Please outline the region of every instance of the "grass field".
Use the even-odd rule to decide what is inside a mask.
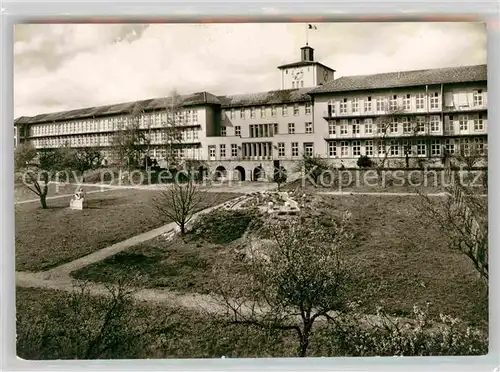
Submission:
[[[74,194],[77,190],[77,184],[63,185],[49,184],[49,188],[47,196],[50,197],[61,195],[68,195]],[[39,199],[38,195],[29,190],[28,188],[21,184],[17,184],[14,188],[14,201],[17,202]],[[97,190],[102,189],[99,187],[81,185],[85,192]],[[48,200],[47,203],[50,208],[51,205],[51,200]],[[68,198],[66,201],[69,205],[69,195]]]
[[[77,293],[70,294],[52,290],[16,288],[17,352],[19,357],[29,360],[64,359],[98,359],[209,358],[292,357],[297,355],[298,342],[294,331],[250,326],[239,324],[231,324],[230,319],[199,312],[175,308],[175,304],[167,303],[157,305],[135,302],[119,302],[115,308],[110,298],[83,296]],[[361,355],[345,344],[330,325],[317,323],[311,336],[307,355],[313,357],[394,355],[393,347],[398,350],[401,340],[395,339],[381,349],[381,354],[374,354],[370,346]],[[435,345],[423,355],[456,355],[471,354],[469,347],[475,344],[479,346],[472,354],[486,354],[488,345],[482,337],[474,341],[452,347]],[[355,346],[362,346],[365,342],[362,336],[360,340],[354,339]],[[415,355],[411,348],[403,355]],[[365,334],[365,330],[356,333]]]
[[[309,190],[375,193],[388,193],[398,192],[413,193],[417,190],[424,193],[439,193],[445,191],[446,187],[450,185],[450,179],[443,170],[430,170],[426,171],[416,170],[384,170],[380,179],[375,170],[368,170],[360,169],[358,170],[341,170],[331,175],[325,174],[324,178],[319,178],[315,188],[310,182],[308,178],[296,180],[284,186],[284,190],[292,190],[298,187]],[[484,172],[478,170],[470,173],[467,179],[479,193],[487,193],[484,182]]]
[[[134,285],[147,288],[157,288],[166,287],[173,290],[184,292],[189,291],[201,293],[211,293],[215,284],[212,269],[214,264],[223,260],[230,250],[234,248],[234,245],[223,246],[209,243],[197,243],[177,237],[172,241],[166,242],[164,237],[158,237],[85,268],[73,272],[72,276],[78,279],[89,280],[97,282],[106,282],[133,281]],[[238,265],[231,266],[235,273],[239,271]]]
[[[359,300],[367,313],[375,313],[377,306],[382,306],[391,313],[400,316],[409,316],[415,304],[423,306],[429,302],[431,315],[442,313],[457,316],[472,324],[483,326],[487,325],[487,288],[477,277],[475,270],[465,256],[449,248],[442,232],[435,226],[426,224],[414,207],[418,197],[398,196],[350,196],[338,197],[329,197],[335,210],[351,210],[354,236],[345,253],[346,261],[352,276],[349,290],[351,300]],[[74,273],[77,278],[103,282],[114,282],[119,279],[137,277],[137,284],[144,287],[168,287],[178,291],[208,292],[215,284],[211,270],[214,264],[237,246],[238,241],[225,245],[178,240],[170,242],[157,238]],[[240,267],[236,265],[231,269],[238,271]]]
[[[42,210],[37,202],[16,205],[15,210],[16,238],[16,271],[41,271],[75,259],[141,233],[158,227],[170,221],[160,219],[155,215],[152,205],[152,201],[157,192],[153,191],[135,190],[116,190],[90,194],[87,196],[88,202],[88,209],[80,210],[69,210],[68,205],[68,200],[64,198],[50,200],[49,209]],[[238,196],[239,194],[209,193],[200,207],[205,207],[223,202]]]
[[[136,304],[127,316],[133,320],[126,323],[123,319],[119,326],[112,329],[116,334],[121,336],[117,342],[125,345],[116,345],[110,350],[99,355],[103,359],[146,358],[204,358],[239,357],[295,357],[296,346],[292,339],[294,335],[290,332],[270,331],[263,329],[236,325],[222,324],[216,318],[196,312],[183,310],[172,310],[166,303],[164,307],[142,304]],[[78,331],[83,328],[89,333],[98,331],[98,323],[92,313],[95,308],[88,305],[84,306],[84,315],[77,316],[67,309],[69,299],[67,293],[51,290],[16,288],[17,318],[17,353],[19,357],[30,360],[37,359],[73,359],[82,358],[81,349],[85,348],[86,334]],[[311,354],[321,353],[328,356],[328,351],[321,350],[322,345],[312,339]],[[145,327],[154,327],[151,332],[144,333]],[[165,324],[161,322],[166,318]]]

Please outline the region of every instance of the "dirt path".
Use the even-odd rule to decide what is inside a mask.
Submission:
[[[69,277],[71,272],[75,271],[92,264],[98,262],[134,246],[157,237],[164,234],[167,239],[171,238],[180,230],[174,221],[158,228],[146,232],[135,236],[102,249],[72,261],[40,273],[44,279],[55,280],[59,278],[63,280],[67,277]],[[189,224],[191,224],[201,215],[226,205],[231,208],[243,198],[239,197],[227,201],[221,204],[201,210],[193,216]]]

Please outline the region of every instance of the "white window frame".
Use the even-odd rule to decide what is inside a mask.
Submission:
[[[334,120],[330,121],[329,121],[328,125],[329,135],[335,135],[336,133],[336,121]]]
[[[403,110],[407,111],[411,110],[411,96],[410,94],[406,94],[403,98]]]
[[[459,120],[459,131],[468,131],[468,122],[469,118],[468,115],[459,115],[458,122]]]
[[[341,141],[340,144],[340,156],[343,157],[348,157],[349,155],[349,142],[347,141]]]
[[[440,117],[437,115],[432,115],[430,118],[430,131],[434,133],[439,132],[440,130]]]
[[[352,112],[355,113],[359,113],[359,98],[353,98],[352,101]]]
[[[440,107],[439,102],[440,104],[440,99],[438,91],[433,93],[431,93],[430,102],[430,109],[439,109]]]
[[[330,141],[329,143],[328,141],[328,155],[330,158],[338,156],[337,155],[337,146],[336,142],[334,142]]]
[[[314,156],[314,143],[307,142],[309,143],[304,143],[303,146],[304,150],[304,154],[307,156]]]
[[[424,140],[417,140],[417,145],[416,143],[417,151],[417,156],[426,156],[427,153],[426,148],[426,144]]]
[[[373,156],[373,140],[366,140],[365,143],[365,155],[368,156]]]
[[[305,133],[308,134],[312,134],[313,132],[313,123],[311,122],[306,122],[305,125]]]
[[[439,140],[432,140],[431,143],[431,156],[440,156],[441,154],[441,141]]]
[[[416,96],[416,104],[415,106],[416,110],[424,110],[425,108],[425,94],[423,93],[417,93]]]
[[[392,95],[389,101],[389,109],[392,110],[397,110],[398,106],[398,99],[397,95]]]
[[[285,157],[285,143],[281,142],[279,143],[278,144],[278,157],[283,158]]]
[[[475,118],[474,116],[474,131],[479,132],[484,132],[485,129],[484,124],[484,119],[482,114],[478,114]]]
[[[353,157],[360,156],[361,154],[361,141],[353,141],[352,144]]]
[[[373,132],[373,119],[369,118],[365,119],[364,120],[364,133],[367,134],[372,134]]]
[[[377,97],[376,102],[376,111],[379,112],[385,112],[385,98],[383,97]]]
[[[484,97],[482,89],[474,91],[473,96],[473,106],[476,107],[480,107],[484,105]]]
[[[343,98],[341,102],[340,100],[340,104],[339,113],[342,114],[347,114],[347,98]]]

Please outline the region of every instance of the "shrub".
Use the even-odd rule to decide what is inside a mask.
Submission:
[[[173,326],[170,321],[166,322],[176,310],[168,310],[161,316],[149,319],[145,308],[137,305],[133,302],[129,292],[122,286],[112,288],[98,296],[92,295],[85,285],[69,293],[59,292],[52,293],[44,292],[34,292],[39,290],[24,290],[18,299],[17,322],[17,353],[22,358],[31,360],[60,359],[86,359],[141,358],[149,356],[159,330]],[[39,294],[41,300],[35,303],[29,297]],[[23,297],[28,297],[27,303]],[[37,309],[33,309],[33,304]]]
[[[428,312],[415,306],[411,319],[398,318],[390,317],[379,309],[376,320],[370,320],[366,318],[364,322],[359,320],[364,318],[355,312],[343,317],[336,321],[335,327],[323,330],[323,332],[330,333],[330,348],[340,355],[353,356],[412,356],[483,355],[488,352],[488,342],[486,333],[478,329],[471,328],[459,320],[446,315],[440,315],[440,320],[430,319]],[[333,353],[330,349],[329,354]]]
[[[357,166],[361,168],[368,168],[372,167],[373,164],[371,159],[366,155],[362,155],[358,158],[357,162]]]
[[[198,239],[202,239],[215,244],[227,244],[241,237],[245,232],[250,224],[258,216],[252,211],[217,209],[209,213],[204,214],[194,222],[191,232],[192,236]]]

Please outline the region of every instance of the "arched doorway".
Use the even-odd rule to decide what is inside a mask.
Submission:
[[[227,177],[227,172],[226,168],[222,166],[218,166],[215,171],[215,180],[223,179]]]
[[[236,166],[234,170],[234,176],[235,180],[241,181],[245,181],[246,179],[246,174],[245,169],[241,166]]]
[[[259,166],[255,168],[253,172],[253,180],[256,181],[262,180],[265,179],[265,172],[262,166]]]

